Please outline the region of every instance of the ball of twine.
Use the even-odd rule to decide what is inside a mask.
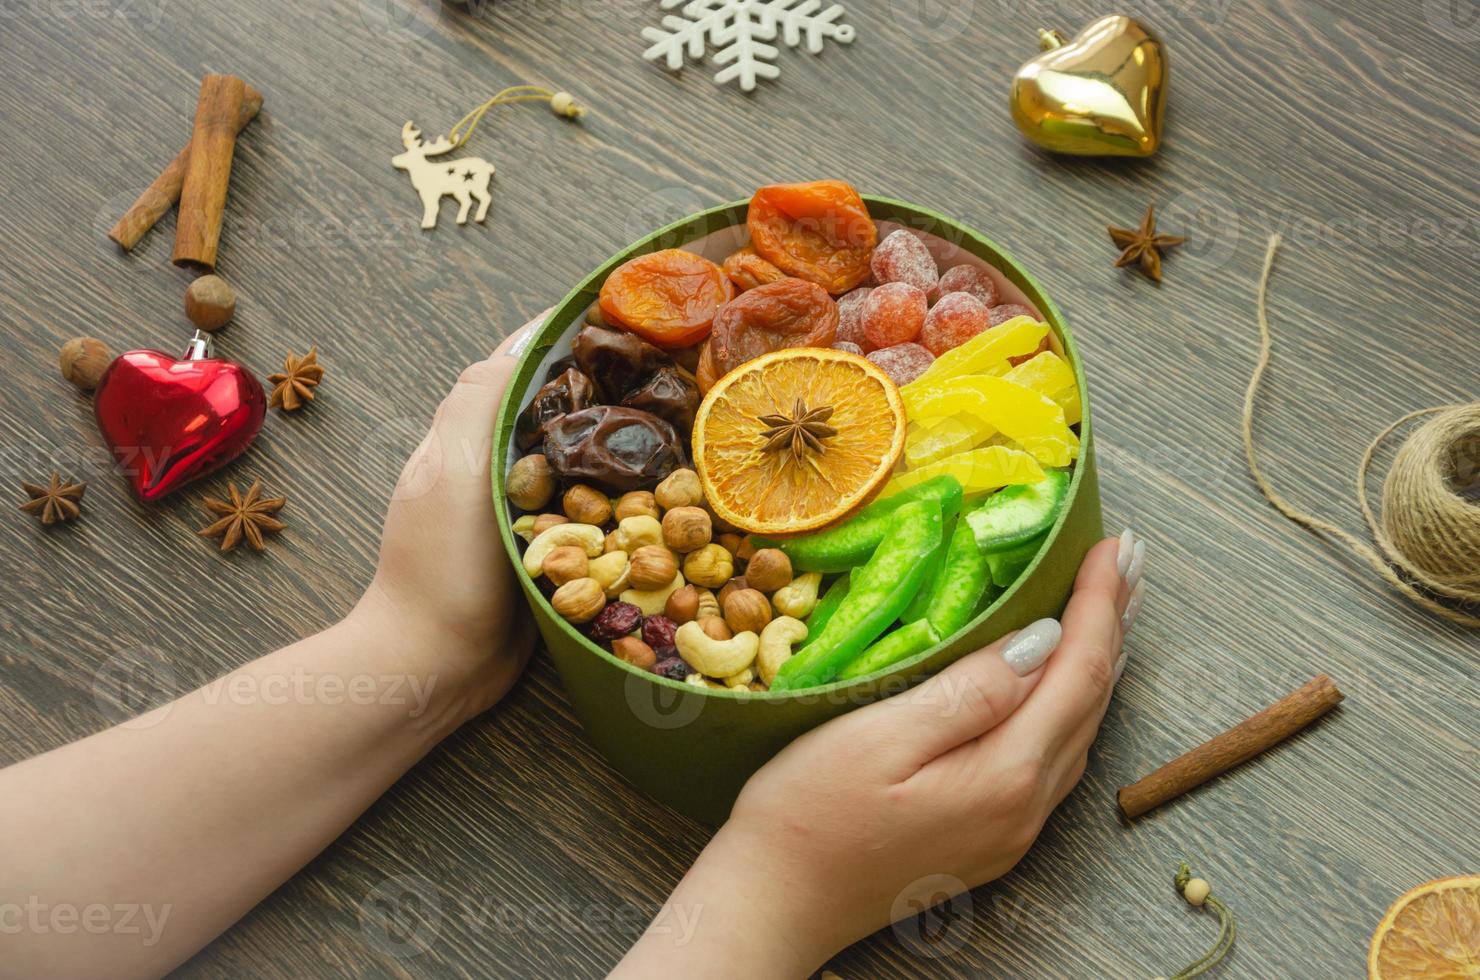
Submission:
[[[1257,388],[1270,359],[1271,337],[1266,314],[1266,288],[1281,236],[1275,234],[1269,241],[1259,285],[1256,307],[1261,335],[1260,356],[1246,392],[1242,427],[1246,455],[1252,476],[1266,498],[1286,517],[1309,529],[1341,541],[1410,601],[1448,620],[1465,626],[1480,627],[1480,617],[1433,598],[1437,594],[1463,605],[1480,605],[1480,500],[1473,496],[1480,488],[1480,402],[1436,407],[1412,412],[1393,422],[1368,444],[1356,473],[1356,496],[1379,550],[1339,527],[1294,506],[1269,484],[1259,465],[1254,447],[1252,430]],[[1397,428],[1423,416],[1432,416],[1402,441],[1383,484],[1380,522],[1372,510],[1365,487],[1375,451]]]

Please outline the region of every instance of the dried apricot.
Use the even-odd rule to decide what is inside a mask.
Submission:
[[[783,278],[787,275],[770,262],[758,255],[753,248],[746,246],[733,253],[725,259],[722,268],[728,278],[741,292]]]
[[[870,259],[878,233],[861,197],[850,184],[837,179],[803,183],[771,185],[760,188],[751,200],[746,221],[754,250],[787,274],[821,285],[830,293],[838,296],[863,282],[870,274]]]
[[[701,395],[706,394],[718,379],[721,373],[716,368],[712,353],[711,341],[707,340],[699,348],[700,352],[694,374],[697,387]]]
[[[786,348],[809,347],[829,347],[834,343],[838,321],[838,306],[821,286],[802,279],[788,277],[744,292],[722,308],[714,319],[708,354],[717,377],[765,353]]]
[[[601,288],[599,302],[602,315],[611,323],[625,328],[659,347],[674,348],[689,346],[703,339],[710,331],[716,311],[734,296],[734,287],[719,266],[701,256],[678,249],[667,249],[630,259],[613,271]]]

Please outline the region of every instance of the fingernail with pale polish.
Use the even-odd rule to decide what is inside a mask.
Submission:
[[[1137,616],[1142,605],[1144,592],[1144,583],[1138,583],[1129,596],[1126,608],[1121,620],[1122,633],[1123,635],[1129,632]]]
[[[1126,528],[1122,533],[1119,539],[1117,555],[1117,572],[1121,578],[1125,579],[1132,561],[1138,537],[1132,529]]]
[[[1019,676],[1024,676],[1041,666],[1058,645],[1062,636],[1062,625],[1054,618],[1045,618],[1034,622],[1017,633],[1003,649],[1002,656],[1011,669]]]
[[[1131,558],[1123,578],[1128,588],[1134,590],[1140,582],[1144,569],[1146,549],[1146,542],[1142,539],[1137,538],[1131,553]]]

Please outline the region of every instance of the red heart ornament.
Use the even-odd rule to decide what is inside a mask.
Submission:
[[[246,450],[262,427],[267,403],[260,382],[238,363],[204,356],[204,344],[197,344],[184,361],[154,350],[132,350],[119,355],[109,366],[95,390],[94,407],[101,434],[141,500],[156,501],[235,458]]]

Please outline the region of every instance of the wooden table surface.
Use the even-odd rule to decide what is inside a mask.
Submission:
[[[1257,433],[1273,480],[1297,502],[1358,530],[1351,474],[1368,437],[1408,409],[1473,398],[1480,389],[1477,318],[1480,31],[1474,0],[1396,4],[1373,0],[1169,0],[1124,5],[1161,29],[1174,67],[1166,149],[1146,162],[1049,159],[1019,139],[1004,108],[1007,80],[1045,25],[1071,31],[1103,11],[1091,5],[904,0],[852,4],[858,41],[815,58],[784,52],[781,79],[745,98],[692,67],[676,78],[642,61],[638,28],[658,15],[645,0],[538,0],[406,9],[389,0],[336,4],[30,0],[0,16],[0,188],[3,482],[12,488],[56,468],[91,482],[81,523],[47,530],[16,512],[0,523],[0,763],[19,759],[99,729],[337,619],[370,578],[384,503],[402,461],[457,373],[610,254],[658,224],[774,181],[831,176],[949,213],[1007,246],[1055,295],[1085,349],[1097,417],[1107,527],[1134,526],[1151,541],[1147,605],[1130,642],[1131,662],[1085,776],[1021,866],[918,932],[885,930],[829,964],[845,977],[918,975],[1086,977],[1166,975],[1202,951],[1216,930],[1174,895],[1169,875],[1186,856],[1240,915],[1238,948],[1222,976],[1357,976],[1372,927],[1397,893],[1428,879],[1477,869],[1477,636],[1409,608],[1327,544],[1287,524],[1258,495],[1244,470],[1236,420],[1255,351],[1254,282],[1269,232],[1285,234],[1270,306],[1278,343]],[[587,744],[545,659],[506,703],[438,748],[315,862],[181,970],[186,976],[599,976],[614,963],[707,839],[708,831],[636,794]],[[103,460],[88,401],[56,376],[56,348],[71,335],[95,334],[113,347],[184,348],[183,273],[169,264],[173,217],[124,256],[103,232],[187,138],[200,75],[234,71],[264,91],[267,108],[238,144],[219,267],[243,298],[219,348],[263,374],[315,343],[329,372],[318,402],[296,417],[273,414],[253,451],[229,469],[156,508],[136,504]],[[578,127],[531,107],[497,111],[469,148],[499,166],[488,224],[419,231],[414,189],[388,162],[406,118],[435,135],[496,89],[529,80],[569,89],[593,110]],[[1349,695],[1338,713],[1244,769],[1130,826],[1116,817],[1114,790],[1324,671]],[[220,555],[198,537],[201,496],[257,476],[288,497],[288,530],[259,555]],[[1149,201],[1192,243],[1169,256],[1162,287],[1112,266],[1105,224],[1134,224]],[[362,903],[397,902],[412,945],[363,928]]]

